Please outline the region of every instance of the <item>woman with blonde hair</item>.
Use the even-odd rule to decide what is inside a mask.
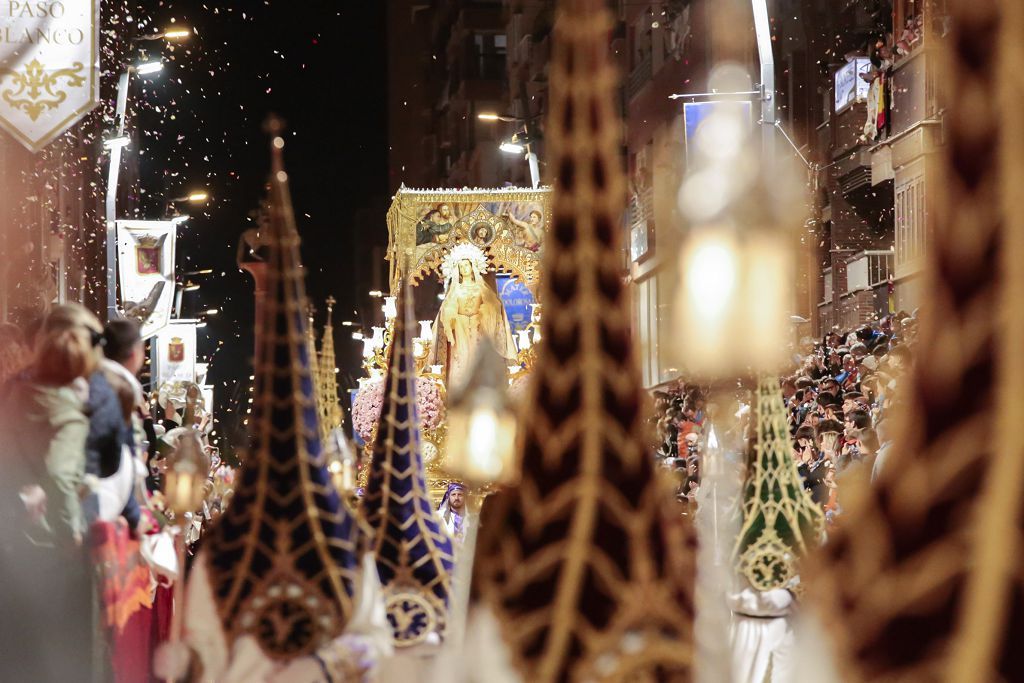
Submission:
[[[7,599],[0,613],[0,639],[13,655],[0,658],[0,680],[79,680],[92,669],[92,588],[88,557],[83,545],[85,526],[80,497],[85,468],[85,444],[90,425],[84,408],[88,393],[87,378],[97,369],[100,359],[101,326],[95,316],[77,304],[55,306],[36,335],[34,358],[27,368],[9,381],[0,394],[0,508],[0,576]]]

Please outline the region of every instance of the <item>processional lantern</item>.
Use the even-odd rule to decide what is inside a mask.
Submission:
[[[784,364],[795,280],[793,227],[798,221],[800,184],[787,165],[760,153],[760,137],[756,135],[749,102],[717,101],[698,126],[691,146],[694,169],[681,186],[677,205],[689,227],[679,257],[679,285],[675,311],[678,355],[690,375],[715,378],[743,375],[749,370],[771,371]],[[726,92],[749,90],[749,79],[744,68],[731,62],[717,66],[711,76],[712,90]]]
[[[205,497],[205,488],[210,466],[210,461],[202,446],[198,433],[190,430],[178,439],[176,447],[168,457],[167,469],[164,475],[164,494],[167,505],[180,521],[186,513],[192,513],[201,506]]]
[[[446,469],[455,477],[471,484],[482,486],[490,484],[507,485],[517,480],[515,453],[517,426],[516,414],[507,391],[507,368],[498,353],[487,343],[482,343],[478,349],[476,362],[471,375],[462,387],[456,387],[451,396],[448,409],[448,459]]]
[[[339,427],[331,430],[326,445],[326,453],[329,462],[328,469],[331,474],[334,485],[340,494],[348,498],[355,494],[357,487],[357,457],[351,442]]]

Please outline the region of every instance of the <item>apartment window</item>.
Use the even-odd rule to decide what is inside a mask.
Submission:
[[[473,72],[471,76],[482,79],[489,80],[501,79],[505,77],[507,46],[507,37],[503,34],[478,34],[473,35],[473,47],[472,66],[469,70]]]
[[[677,291],[676,282],[676,274],[672,268],[663,267],[658,270],[656,277],[659,292],[656,323],[659,331],[657,338],[657,378],[655,384],[675,379],[679,374],[674,362],[675,356],[675,351],[672,344],[673,334],[670,327],[673,320],[673,304],[675,300],[673,293]],[[664,335],[659,334],[664,331]]]
[[[659,382],[658,353],[659,346],[658,329],[658,278],[650,277],[637,283],[637,316],[642,378],[645,386],[653,386]]]
[[[652,13],[649,7],[634,24],[631,28],[632,43],[633,47],[632,54],[632,68],[636,68],[651,58],[653,45]]]
[[[906,54],[914,50],[923,44],[925,28],[926,10],[933,33],[938,36],[944,36],[948,33],[949,21],[946,0],[893,0],[894,39],[897,47],[902,54]]]
[[[896,240],[895,261],[897,277],[914,272],[920,268],[920,261],[924,255],[928,243],[926,212],[925,179],[924,173],[912,176],[898,183],[895,189],[895,236]]]

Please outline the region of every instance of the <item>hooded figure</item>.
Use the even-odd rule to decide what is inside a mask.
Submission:
[[[732,635],[732,674],[735,681],[760,683],[791,680],[796,654],[790,616],[797,605],[794,592],[799,582],[797,562],[821,541],[824,524],[823,512],[803,486],[794,460],[787,413],[777,379],[768,376],[758,383],[756,409],[757,439],[746,485],[743,508],[744,520],[734,551],[735,565],[739,574],[737,590],[726,597],[733,614]]]
[[[361,681],[390,648],[377,572],[357,523],[333,487],[321,449],[306,333],[305,297],[295,224],[281,153],[280,125],[272,121],[273,155],[266,303],[258,332],[252,452],[241,467],[231,505],[219,519],[197,557],[188,584],[184,611],[185,641],[198,655],[205,681]],[[162,656],[162,674],[181,674],[185,658],[180,648]]]
[[[548,125],[549,168],[555,169],[555,203],[542,263],[543,343],[539,345],[517,447],[521,481],[492,495],[483,508],[473,567],[473,602],[468,616],[462,661],[452,663],[470,672],[488,671],[487,681],[514,680],[542,683],[570,681],[691,680],[693,673],[693,531],[649,454],[644,393],[632,346],[629,300],[621,275],[622,252],[618,238],[626,188],[619,161],[621,122],[618,113],[618,84],[608,38],[613,20],[604,0],[561,0],[554,25]]]
[[[381,416],[374,444],[365,494],[360,501],[360,512],[371,532],[370,542],[384,590],[387,612],[395,645],[404,648],[420,645],[436,645],[447,627],[453,560],[452,542],[435,514],[426,483],[417,410],[415,364],[412,354],[411,297],[406,289],[399,300],[399,314],[395,321]],[[389,673],[396,680],[403,680],[396,669]]]

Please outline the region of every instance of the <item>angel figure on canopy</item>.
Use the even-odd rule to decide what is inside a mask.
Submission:
[[[431,363],[443,366],[445,383],[449,387],[457,386],[464,381],[470,371],[478,344],[484,341],[491,343],[501,356],[514,363],[517,352],[504,306],[495,291],[484,279],[487,268],[487,260],[483,251],[471,243],[458,243],[445,257],[441,265],[445,288],[442,304],[433,326],[434,344]]]

